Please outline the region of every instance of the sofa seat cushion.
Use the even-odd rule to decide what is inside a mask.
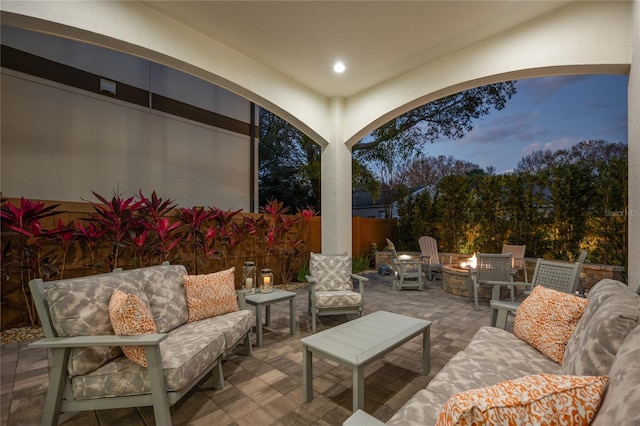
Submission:
[[[238,311],[198,321],[194,323],[188,323],[198,330],[202,330],[202,333],[212,332],[221,333],[224,335],[226,347],[225,351],[231,349],[241,338],[244,335],[250,331],[254,323],[255,316],[253,310],[240,310]]]
[[[183,265],[158,265],[156,266],[143,268],[122,272],[128,274],[133,274],[143,285],[158,332],[159,333],[166,333],[187,322],[188,315],[186,298],[182,280],[182,276],[188,273],[186,269]]]
[[[172,391],[181,389],[214,363],[216,359],[222,355],[226,348],[224,334],[210,330],[205,331],[193,326],[200,323],[184,325],[168,333],[168,337],[160,343],[160,348],[167,390]],[[87,399],[112,396],[133,395],[150,393],[149,370],[122,356],[83,376],[77,376],[72,379],[72,388],[73,396],[77,399]]]
[[[565,356],[563,360],[563,374],[584,375],[607,375],[619,349],[626,337],[640,323],[640,296],[635,294],[624,284],[615,280],[605,279],[597,283],[588,294],[589,303],[575,331],[569,340],[565,349]]]
[[[395,426],[418,425],[434,425],[437,421],[441,407],[445,404],[448,399],[447,395],[435,393],[427,389],[423,389],[416,393],[386,424]]]
[[[546,373],[558,374],[560,369],[560,365],[551,360],[542,353],[526,342],[520,339],[510,332],[499,328],[494,327],[484,326],[479,329],[474,336],[465,349],[464,352],[468,354],[473,354],[485,359],[490,360],[500,365],[506,365],[526,371],[531,374]]]
[[[427,389],[439,394],[445,395],[447,398],[454,394],[476,388],[480,388],[493,385],[504,381],[511,380],[537,373],[559,374],[560,366],[554,362],[555,368],[551,371],[535,371],[531,368],[518,368],[504,363],[500,356],[499,350],[495,352],[493,356],[488,358],[483,355],[462,351],[455,355],[440,371],[427,386]],[[522,366],[526,367],[526,362],[523,361]]]
[[[609,371],[609,384],[604,396],[599,412],[591,425],[596,426],[623,425],[640,425],[640,325],[628,335],[619,349]]]
[[[353,307],[362,306],[362,293],[351,291],[316,291],[315,294],[316,299],[315,306],[318,308],[330,308]]]
[[[126,293],[135,295],[149,308],[149,303],[140,279],[132,274],[120,273],[106,273],[92,276],[61,280],[45,289],[45,293],[50,310],[51,320],[58,335],[62,337],[99,335],[113,335],[114,331],[111,325],[108,306],[113,293],[117,288]],[[68,372],[71,377],[88,373],[109,361],[122,355],[120,347],[89,347],[87,348],[73,348],[68,362]]]

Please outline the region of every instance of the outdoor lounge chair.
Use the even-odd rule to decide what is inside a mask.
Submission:
[[[522,271],[524,276],[524,282],[527,283],[529,282],[528,278],[528,274],[526,266],[525,257],[526,245],[514,245],[504,244],[502,250],[503,254],[511,253],[512,257],[512,266],[514,277],[518,271]],[[514,287],[511,287],[511,300],[514,301]]]
[[[427,236],[421,236],[418,240],[421,252],[421,258],[427,269],[427,275],[430,281],[432,281],[435,272],[440,272],[442,267],[440,260],[438,249],[437,242],[433,237]]]
[[[539,258],[537,262],[532,280],[533,281],[526,286],[530,289],[525,293],[528,293],[537,285],[570,294],[575,294],[580,284],[580,271],[586,255],[586,251],[583,251],[577,263],[571,263],[546,260]],[[490,282],[495,286],[490,304],[492,310],[491,325],[505,329],[508,313],[515,313],[521,302],[505,301],[499,300],[499,289],[503,286],[511,286],[525,284],[520,282]]]
[[[402,290],[405,288],[412,288],[422,291],[424,287],[423,280],[424,273],[422,268],[423,264],[423,260],[400,259],[394,245],[389,239],[386,239],[388,247],[389,247],[392,253],[392,260],[394,267],[396,270],[396,277],[393,283],[393,289]]]
[[[478,311],[478,289],[480,285],[485,285],[492,281],[508,282],[512,281],[512,258],[510,253],[504,254],[493,254],[477,253],[477,266],[474,268],[470,266],[468,267],[470,278],[471,290],[473,294],[475,310]]]
[[[311,252],[310,257],[309,270],[311,274],[306,276],[309,286],[309,310],[312,316],[312,333],[316,333],[316,317],[322,315],[350,314],[354,313],[362,316],[364,301],[364,283],[369,279],[352,273],[352,258],[346,254],[321,254]],[[358,289],[354,290],[353,279],[358,280]]]

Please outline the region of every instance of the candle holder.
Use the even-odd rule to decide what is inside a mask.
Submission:
[[[269,293],[273,291],[274,279],[271,269],[262,269],[260,276],[260,293]]]
[[[254,294],[256,289],[257,281],[257,271],[254,262],[245,262],[243,268],[243,273],[241,283],[241,290],[246,294]]]

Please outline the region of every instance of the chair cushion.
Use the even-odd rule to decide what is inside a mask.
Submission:
[[[182,265],[160,265],[152,267],[142,268],[133,271],[126,271],[126,273],[135,273],[143,284],[156,326],[159,333],[165,333],[187,322],[188,316],[187,303],[183,285],[182,277],[187,274],[186,268]]]
[[[627,336],[640,322],[640,296],[635,294],[623,283],[609,279],[605,279],[597,283],[590,291],[588,295],[589,303],[581,319],[566,346],[562,369],[563,374],[588,375],[599,375],[608,374],[620,347]]]
[[[46,288],[45,292],[51,315],[51,320],[58,335],[62,337],[102,335],[114,335],[109,316],[109,303],[114,290],[119,289],[129,294],[135,294],[148,308],[148,303],[142,283],[133,274],[121,273],[108,273],[91,276],[62,280]],[[69,359],[68,370],[70,377],[85,374],[99,367],[109,361],[122,355],[120,347],[110,347],[73,348]]]
[[[160,343],[160,349],[166,386],[169,391],[175,391],[181,389],[200,374],[218,358],[222,355],[225,347],[225,336],[221,333],[204,329],[202,322],[186,323],[180,327],[169,332],[167,338]],[[89,373],[72,379],[72,394],[77,399],[84,399],[113,396],[145,394],[150,393],[149,370],[122,356]]]
[[[315,304],[316,308],[332,308],[353,307],[362,306],[362,293],[351,291],[316,291],[315,294],[316,298],[316,302]]]
[[[184,275],[183,278],[188,310],[188,322],[192,322],[232,312],[239,311],[235,289],[235,282],[234,275],[235,267],[223,271],[202,275]]]
[[[109,313],[112,326],[116,335],[133,335],[152,334],[157,332],[156,326],[148,309],[140,299],[136,295],[124,293],[123,291],[116,289],[113,293],[109,305]],[[146,354],[143,346],[120,346],[126,357],[146,368],[147,366]]]
[[[313,253],[310,256],[310,262],[309,266],[310,274],[317,280],[316,291],[349,291],[353,289],[353,285],[351,279],[352,270],[351,257],[347,255],[328,255]]]
[[[565,347],[585,310],[588,300],[540,286],[536,286],[529,296],[525,298],[517,310],[514,322],[514,334],[539,350],[555,362],[562,363]]]
[[[444,405],[438,418],[437,426],[453,425],[534,424],[589,424],[596,414],[608,380],[606,376],[564,376],[543,374],[524,377],[499,383],[488,387],[470,390],[452,395]]]
[[[243,336],[250,331],[255,322],[255,315],[253,310],[238,310],[233,312],[202,320],[197,322],[204,332],[212,331],[223,334],[226,346],[224,352],[228,352],[239,340]]]

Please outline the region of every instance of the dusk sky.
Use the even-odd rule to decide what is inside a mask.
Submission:
[[[521,80],[516,83],[517,92],[507,103],[503,110],[495,111],[475,122],[474,129],[459,140],[441,139],[425,147],[425,154],[432,156],[444,155],[473,162],[484,168],[493,165],[498,173],[514,169],[522,157],[536,150],[555,150],[567,148],[583,140],[600,139],[610,142],[628,143],[627,121],[627,77],[622,75],[589,75],[585,76],[559,76]]]

